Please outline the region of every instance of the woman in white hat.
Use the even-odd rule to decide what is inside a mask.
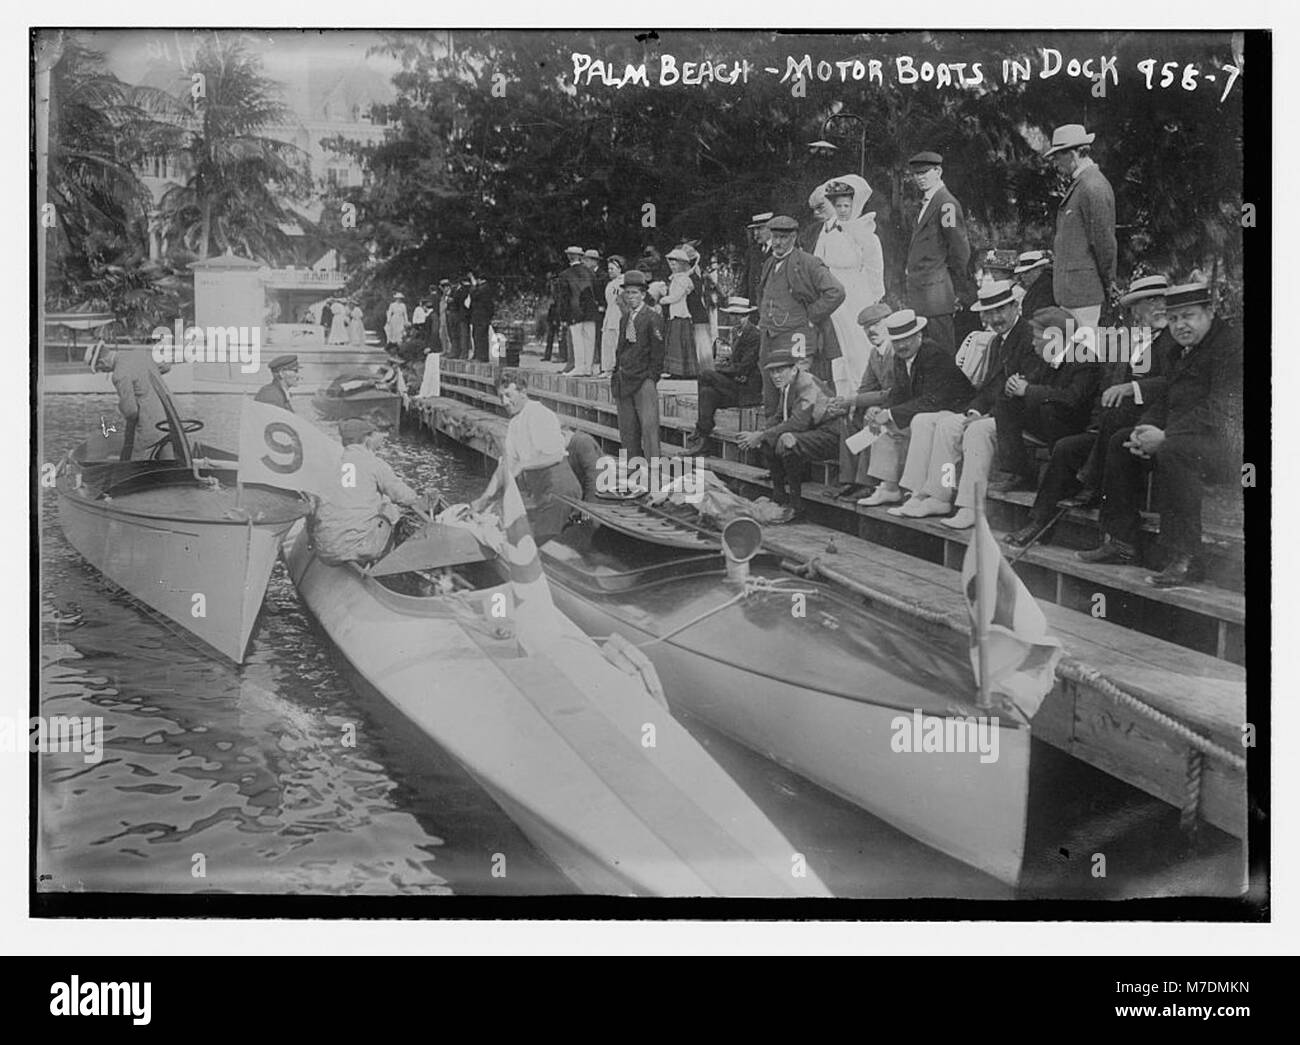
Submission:
[[[606,304],[600,340],[600,377],[608,376],[613,370],[620,331],[626,310],[621,294],[627,265],[623,256],[611,253],[606,260],[608,278],[604,288],[604,295]]]
[[[885,294],[883,253],[875,227],[875,213],[862,214],[872,190],[864,178],[850,174],[832,179],[821,186],[814,195],[825,199],[817,212],[823,221],[813,253],[824,261],[845,289],[845,300],[830,317],[841,351],[840,359],[832,361],[832,372],[839,395],[850,395],[858,388],[873,348],[856,319],[863,309],[882,300]]]
[[[692,319],[687,300],[695,285],[689,273],[693,259],[679,246],[666,255],[671,273],[667,291],[658,302],[665,310],[666,323],[664,369],[671,377],[696,378],[699,372]]]
[[[385,333],[388,346],[400,346],[409,323],[409,316],[404,299],[404,294],[396,292],[386,314]]]
[[[333,345],[342,345],[348,343],[348,332],[347,328],[348,310],[346,303],[336,298],[330,306],[331,318],[331,324],[327,341]]]

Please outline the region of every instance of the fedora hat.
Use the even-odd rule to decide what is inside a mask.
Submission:
[[[728,298],[727,305],[719,310],[731,314],[747,314],[757,310],[757,306],[750,303],[749,299],[739,296],[732,296]]]
[[[1164,274],[1156,274],[1137,278],[1132,280],[1126,293],[1120,297],[1119,302],[1122,306],[1127,306],[1139,300],[1152,297],[1165,296],[1170,288],[1169,280]]]
[[[577,246],[571,246],[565,249],[565,254],[569,256],[583,256],[585,253],[584,248]]]
[[[762,369],[767,370],[795,366],[802,362],[801,358],[795,356],[789,348],[778,348],[773,351],[767,362],[762,364]]]
[[[904,309],[892,313],[886,320],[886,330],[891,340],[896,341],[905,339],[921,332],[929,321],[924,317],[918,317],[912,309]]]
[[[1053,133],[1052,142],[1043,155],[1049,157],[1060,151],[1091,144],[1095,138],[1095,134],[1087,133],[1083,124],[1067,124],[1056,128]]]
[[[1014,275],[1022,275],[1039,267],[1051,264],[1051,258],[1047,252],[1039,250],[1021,252],[1018,257],[1018,262],[1014,270]]]
[[[1016,301],[1013,284],[1009,281],[993,281],[980,289],[977,302],[970,306],[970,310],[974,312],[983,312],[1003,307]]]
[[[752,216],[751,220],[748,227],[753,228],[765,226],[774,216],[774,212],[763,212]]]

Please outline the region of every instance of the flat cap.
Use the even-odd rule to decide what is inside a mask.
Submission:
[[[775,232],[797,232],[799,228],[798,222],[792,217],[784,215],[779,215],[770,219],[767,223],[768,229]]]
[[[860,311],[857,317],[858,324],[864,326],[872,326],[887,318],[892,312],[891,307],[882,301],[868,306]]]
[[[299,360],[297,354],[284,354],[274,358],[269,364],[269,369],[273,372],[288,368],[295,369],[299,368]]]
[[[909,166],[925,168],[942,165],[943,161],[943,156],[937,152],[929,151],[921,151],[909,158],[908,162]]]

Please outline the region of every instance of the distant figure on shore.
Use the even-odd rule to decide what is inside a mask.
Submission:
[[[347,344],[348,340],[347,322],[348,314],[347,305],[341,300],[335,299],[330,306],[331,323],[328,336],[327,343],[337,345]]]
[[[365,347],[365,332],[363,312],[359,304],[354,302],[350,311],[349,324],[349,343],[355,347]]]
[[[387,347],[395,347],[400,346],[404,338],[409,321],[409,317],[403,293],[396,292],[387,310],[385,328],[386,343]]]

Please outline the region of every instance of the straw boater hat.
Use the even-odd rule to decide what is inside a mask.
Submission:
[[[1045,158],[1051,156],[1060,151],[1091,144],[1095,138],[1095,134],[1087,133],[1084,126],[1080,124],[1068,124],[1056,128],[1053,134],[1051,145],[1043,154]]]
[[[925,317],[918,317],[912,309],[904,309],[892,313],[886,320],[886,328],[888,335],[892,341],[900,341],[919,333],[927,325],[928,321]]]
[[[568,256],[583,256],[585,253],[584,249],[578,246],[571,246],[565,249],[565,254]]]
[[[1013,284],[1008,280],[992,282],[980,289],[977,302],[970,306],[970,310],[974,312],[988,311],[1003,307],[1016,301]]]
[[[1021,275],[1040,267],[1051,264],[1051,258],[1047,252],[1039,250],[1022,252],[1018,258],[1018,263],[1014,270],[1014,275]]]
[[[592,247],[583,252],[584,257],[599,261],[601,257],[600,253]]]
[[[1166,308],[1171,311],[1176,308],[1191,305],[1204,305],[1209,307],[1212,303],[1210,288],[1207,282],[1186,284],[1170,287],[1166,294]]]
[[[753,215],[749,224],[748,228],[764,227],[774,216],[773,212],[765,212]]]
[[[1127,306],[1146,298],[1166,296],[1170,287],[1168,278],[1162,274],[1156,274],[1133,279],[1126,293],[1120,297],[1119,302],[1122,306]]]
[[[728,298],[727,305],[720,309],[720,311],[731,314],[747,314],[757,310],[757,306],[750,303],[748,298],[737,296],[732,296]]]

